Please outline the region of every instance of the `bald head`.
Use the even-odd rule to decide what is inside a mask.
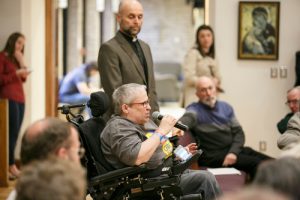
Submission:
[[[47,119],[42,119],[35,122],[31,125],[29,126],[25,132],[24,137],[25,137],[29,140],[31,140],[38,136],[39,134],[43,133],[43,132],[49,125],[49,121],[53,121],[52,120],[56,121],[56,119],[54,119],[48,118],[50,119],[45,120]]]
[[[214,107],[217,99],[216,92],[216,86],[212,78],[205,76],[201,76],[203,77],[198,78],[196,82],[196,94],[198,97],[200,102],[210,107]]]
[[[117,20],[120,26],[120,31],[130,36],[135,38],[139,32],[140,32],[143,21],[143,8],[139,1],[135,0],[122,0],[119,5],[119,9],[117,17]]]
[[[141,3],[139,1],[135,0],[122,0],[119,5],[119,7],[118,14],[122,14],[128,10],[129,9],[133,9],[131,8],[138,9],[143,9]]]
[[[21,149],[21,160],[22,164],[26,164],[34,160],[40,160],[48,158],[51,155],[55,155],[59,148],[63,147],[67,148],[72,145],[71,134],[74,131],[76,136],[77,132],[74,127],[73,127],[68,123],[58,119],[54,118],[46,118],[35,122],[27,128],[25,132],[22,140]]]

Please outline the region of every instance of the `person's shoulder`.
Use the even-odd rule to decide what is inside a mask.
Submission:
[[[191,56],[195,57],[199,59],[202,59],[203,57],[200,53],[198,49],[195,47],[190,48],[187,52],[187,56]]]
[[[112,128],[119,128],[121,126],[132,126],[133,123],[130,121],[122,117],[117,115],[113,115],[109,120],[107,123],[107,126],[110,126]]]
[[[296,113],[292,115],[288,123],[288,127],[290,123],[290,125],[293,124],[300,124],[300,112],[296,112]]]
[[[198,102],[194,102],[190,104],[186,107],[186,110],[191,111],[195,111],[199,109],[201,109],[202,105]]]
[[[198,53],[201,57],[201,55],[199,51],[196,47],[193,47],[189,49],[188,52],[188,53],[198,55]]]
[[[150,46],[149,45],[149,44],[143,40],[142,39],[138,39],[138,42],[142,45]]]
[[[105,42],[101,45],[101,48],[107,46],[115,45],[116,41],[117,43],[116,36],[112,38]]]
[[[7,52],[6,54],[3,50],[1,53],[0,51],[0,59],[6,59],[7,57]]]
[[[228,102],[220,100],[217,101],[218,106],[224,108],[233,110],[233,108]]]

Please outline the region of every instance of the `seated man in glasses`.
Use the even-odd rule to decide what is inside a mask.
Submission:
[[[291,118],[288,122],[287,126],[287,130],[281,135],[280,136],[277,141],[277,144],[280,149],[286,150],[291,148],[295,145],[300,143],[300,112],[296,112]]]
[[[178,120],[168,115],[164,116],[159,126],[152,135],[146,133],[144,125],[150,121],[150,111],[151,109],[145,85],[130,83],[121,86],[115,90],[112,97],[114,102],[115,114],[107,123],[107,124],[101,135],[101,148],[106,159],[111,165],[117,169],[123,168],[127,166],[133,166],[145,163],[147,168],[154,169],[162,165],[164,166],[168,166],[168,160],[165,159],[172,154],[172,148],[165,148],[168,141],[165,135],[169,133],[177,121]],[[206,171],[194,170],[187,170],[181,175],[180,186],[184,195],[193,194],[202,194],[205,199],[215,199],[220,192],[219,187],[214,176],[210,173]],[[193,143],[187,146],[189,152],[194,153],[197,148]]]
[[[196,85],[196,94],[198,97],[199,101],[191,104],[186,108],[186,112],[180,120],[185,124],[189,126],[191,134],[192,134],[197,142],[197,145],[203,150],[203,154],[198,161],[199,166],[204,166],[216,168],[219,167],[233,167],[237,169],[242,170],[249,174],[250,181],[254,178],[256,171],[258,165],[265,160],[271,159],[272,158],[249,147],[244,146],[245,140],[245,135],[242,127],[237,118],[231,105],[226,102],[218,100],[217,95],[215,82],[209,77],[203,76],[198,78]]]
[[[289,108],[291,112],[287,114],[284,118],[280,120],[277,124],[278,131],[282,134],[287,130],[287,126],[288,122],[295,113],[299,111],[300,90],[300,86],[296,87],[295,87],[289,90],[288,89],[287,96],[287,100],[286,104]]]

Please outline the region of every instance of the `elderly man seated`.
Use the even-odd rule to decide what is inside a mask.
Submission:
[[[203,150],[203,155],[199,158],[198,162],[200,166],[217,167],[229,166],[242,170],[249,174],[251,180],[255,175],[257,167],[263,160],[271,159],[270,157],[254,150],[249,147],[244,147],[244,143],[245,139],[244,132],[234,113],[233,108],[228,103],[217,100],[216,87],[213,80],[211,78],[203,76],[198,79],[196,85],[196,94],[200,100],[189,105],[186,112],[180,120],[189,126],[192,134],[196,139],[198,147]]]
[[[284,118],[280,120],[277,124],[278,131],[282,134],[283,134],[287,129],[288,122],[295,113],[299,111],[300,90],[300,86],[296,86],[298,87],[293,88],[289,90],[288,89],[287,95],[287,99],[286,104],[289,108],[291,112],[288,113]]]
[[[130,83],[121,86],[114,91],[113,96],[115,115],[108,121],[106,126],[101,135],[101,145],[104,156],[109,163],[117,169],[129,166],[139,165],[143,163],[150,169],[154,169],[162,165],[167,166],[169,162],[164,162],[166,159],[172,152],[169,148],[164,148],[168,140],[165,135],[169,133],[177,121],[176,119],[170,116],[164,116],[159,126],[152,135],[146,134],[145,126],[143,125],[149,121],[151,108],[149,104],[149,100],[145,86],[140,84]],[[191,194],[202,194],[205,199],[215,199],[220,192],[219,187],[214,176],[210,173],[206,171],[194,170],[187,170],[181,175],[180,186],[184,195]],[[195,152],[196,144],[191,144],[186,147],[191,153]]]
[[[277,141],[278,147],[281,149],[288,149],[292,147],[296,144],[300,143],[300,112],[296,112],[289,121],[287,126],[287,130],[281,135],[280,136]]]

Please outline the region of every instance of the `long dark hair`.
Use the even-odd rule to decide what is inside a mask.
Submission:
[[[18,32],[14,32],[16,33],[12,33],[9,37],[3,50],[3,51],[7,53],[9,58],[14,62],[18,64],[18,63],[14,55],[15,49],[15,45],[18,39],[18,38],[22,37],[25,38],[25,37],[22,33]],[[21,51],[24,55],[24,49],[25,45]]]
[[[195,39],[196,43],[196,47],[199,51],[202,56],[209,56],[213,58],[215,57],[215,51],[214,32],[212,28],[210,26],[206,25],[203,25],[199,26],[199,27],[196,32],[196,41]],[[200,31],[202,31],[203,30],[208,30],[212,33],[213,39],[213,41],[211,46],[208,52],[209,53],[204,53],[200,43],[198,35],[199,35]]]

